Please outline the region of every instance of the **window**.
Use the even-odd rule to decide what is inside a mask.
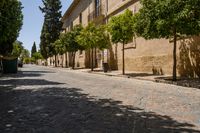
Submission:
[[[97,9],[100,5],[100,0],[95,0],[95,9]]]
[[[101,5],[100,0],[95,0],[95,15],[98,16],[100,15],[100,3]]]
[[[79,23],[82,24],[82,13],[80,13],[79,16]]]

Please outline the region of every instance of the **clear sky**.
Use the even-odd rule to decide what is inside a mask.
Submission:
[[[18,38],[19,41],[23,42],[23,46],[30,51],[34,41],[36,42],[37,48],[39,48],[40,38],[40,33],[41,31],[44,18],[43,15],[39,9],[39,6],[42,6],[42,0],[21,0],[22,4],[24,8],[23,9],[23,13],[24,17],[22,29]],[[69,6],[72,2],[74,0],[61,0],[62,4],[62,15],[67,10]]]

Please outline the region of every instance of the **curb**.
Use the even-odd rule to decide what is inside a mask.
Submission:
[[[139,80],[150,81],[155,82],[155,79],[146,79],[134,77],[129,76],[125,75],[115,75],[107,73],[102,73],[87,71],[81,71],[83,72],[91,74],[103,75],[106,76],[115,77],[119,77],[131,79],[135,79]]]
[[[133,79],[142,80],[147,81],[151,81],[157,83],[161,83],[174,85],[184,87],[195,88],[200,89],[200,86],[193,86],[192,84],[188,83],[180,83],[172,81],[168,81],[161,79],[147,79],[134,77],[123,75],[115,75],[107,73],[102,73],[87,71],[83,71],[81,72],[85,72],[87,73],[101,75],[113,77],[119,77]]]
[[[103,73],[88,71],[80,71],[80,72],[92,74],[101,75],[113,77],[119,77],[131,79],[135,79],[140,80],[149,81],[157,83],[169,84],[183,87],[195,88],[200,89],[200,85],[196,86],[192,85],[191,83],[187,83],[186,81],[186,83],[182,83],[171,81],[169,81],[161,79],[146,79],[138,77],[133,77],[125,75],[115,75],[108,73]],[[53,69],[57,67],[47,67]],[[68,70],[70,70],[69,68]]]

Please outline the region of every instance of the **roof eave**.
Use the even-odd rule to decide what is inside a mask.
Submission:
[[[65,13],[62,18],[61,21],[64,22],[64,21],[70,14],[80,1],[81,0],[74,0]]]

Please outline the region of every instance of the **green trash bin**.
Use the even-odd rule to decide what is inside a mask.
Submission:
[[[17,73],[18,69],[18,64],[17,66],[18,62],[18,59],[16,58],[3,58],[2,60],[3,72],[4,74],[13,73]]]

